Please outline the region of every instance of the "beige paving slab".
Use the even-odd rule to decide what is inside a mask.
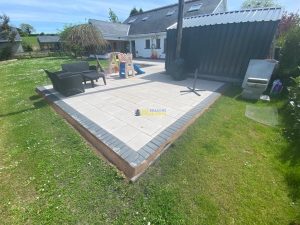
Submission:
[[[135,150],[137,150],[158,134],[177,120],[190,110],[208,97],[218,88],[224,83],[198,79],[197,84],[197,88],[204,89],[200,97],[192,93],[181,93],[180,91],[184,90],[193,85],[193,79],[191,78],[181,81],[174,81],[168,75],[160,73],[164,70],[164,65],[160,62],[156,62],[150,67],[144,67],[146,74],[127,79],[121,79],[115,74],[107,76],[107,86],[103,85],[103,81],[96,82],[95,88],[86,88],[85,93],[79,94],[68,98],[58,95],[64,102],[94,122],[101,127],[127,144]],[[166,109],[166,116],[147,116],[137,117],[134,112],[138,109]],[[142,64],[143,61],[138,61]]]

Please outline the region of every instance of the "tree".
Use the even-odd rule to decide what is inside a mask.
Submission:
[[[71,52],[75,55],[75,57],[79,55],[81,56],[85,53],[92,54],[96,54],[98,50],[99,51],[106,47],[107,43],[104,39],[100,31],[95,27],[91,24],[83,24],[79,25],[71,26],[66,26],[62,32],[60,34],[60,39],[63,43],[65,49],[70,51]]]
[[[133,16],[139,13],[139,12],[136,8],[135,6],[131,11],[130,14],[130,16]]]
[[[5,14],[1,15],[0,14],[0,18],[1,24],[0,25],[1,31],[8,31],[10,28],[9,24],[10,20],[10,18]]]
[[[34,27],[29,24],[22,23],[20,26],[20,28],[23,32],[24,33],[28,35],[29,35],[34,32],[35,32],[35,31]]]
[[[296,26],[290,30],[289,31],[286,36],[286,40],[285,40],[281,54],[279,67],[278,72],[279,76],[284,79],[292,76],[296,76],[299,72],[298,68],[300,64],[300,54],[299,56],[300,48],[300,27]]]
[[[115,23],[119,23],[120,22],[117,15],[116,15],[114,11],[111,10],[111,8],[109,8],[109,21]]]
[[[278,31],[278,35],[280,36],[284,35],[291,29],[297,26],[300,26],[300,17],[299,13],[292,13],[294,12],[288,13],[286,10],[283,14],[282,18],[279,24]]]
[[[280,5],[277,2],[277,0],[245,0],[242,5],[241,8],[244,9],[255,8],[272,7],[277,7]]]
[[[8,40],[9,44],[0,50],[0,60],[6,60],[11,58],[13,54],[13,51],[12,51],[15,40],[17,33],[14,29],[13,30],[9,24],[10,20],[10,19],[7,15],[3,14],[4,15],[0,15],[0,39]]]
[[[138,14],[143,13],[143,9],[141,7],[139,10],[135,7],[131,10],[130,15],[131,16],[133,16]]]
[[[0,35],[1,39],[6,39],[11,43],[13,43],[17,34],[17,32],[12,29],[9,25],[10,19],[7,15],[3,14],[4,15],[0,15]]]
[[[300,17],[299,13],[288,13],[286,10],[283,14],[283,15],[278,27],[277,40],[277,44],[279,47],[283,47],[288,33],[289,33],[289,31],[295,28],[300,26]]]

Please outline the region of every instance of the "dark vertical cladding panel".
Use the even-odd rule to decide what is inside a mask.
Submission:
[[[183,32],[182,49],[181,56],[186,62],[186,72],[192,72],[197,68],[199,69],[199,73],[216,77],[224,77],[239,80],[243,79],[250,59],[264,59],[268,57],[270,48],[278,25],[278,21],[266,21],[262,22],[255,22],[239,23],[214,25],[198,27],[184,28]],[[176,30],[169,30],[167,33],[167,44],[166,67],[171,63],[174,58],[175,50]]]

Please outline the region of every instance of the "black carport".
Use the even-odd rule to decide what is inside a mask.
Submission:
[[[196,17],[185,18],[183,24],[183,34],[181,56],[185,61],[185,71],[189,73],[193,72],[198,68],[200,76],[213,79],[229,81],[242,81],[244,77],[250,59],[261,59],[272,58],[272,53],[271,48],[282,13],[281,8],[265,8],[263,9],[254,9],[204,15]],[[177,23],[168,28],[167,35],[166,71],[174,59],[176,42],[176,31]]]

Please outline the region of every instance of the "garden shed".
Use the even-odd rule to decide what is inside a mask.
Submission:
[[[189,73],[194,72],[198,67],[200,77],[208,78],[212,79],[239,82],[243,80],[250,59],[264,59],[273,57],[272,44],[276,34],[277,28],[282,16],[282,8],[262,8],[260,9],[253,9],[203,15],[194,17],[184,18],[183,23],[183,36],[182,41],[181,56],[185,61],[185,71]],[[175,58],[176,40],[176,33],[177,23],[167,28],[167,43],[166,66],[167,72]]]
[[[45,51],[58,51],[62,50],[62,44],[58,35],[40,35],[42,36],[38,36],[37,39],[40,46],[40,50]]]

